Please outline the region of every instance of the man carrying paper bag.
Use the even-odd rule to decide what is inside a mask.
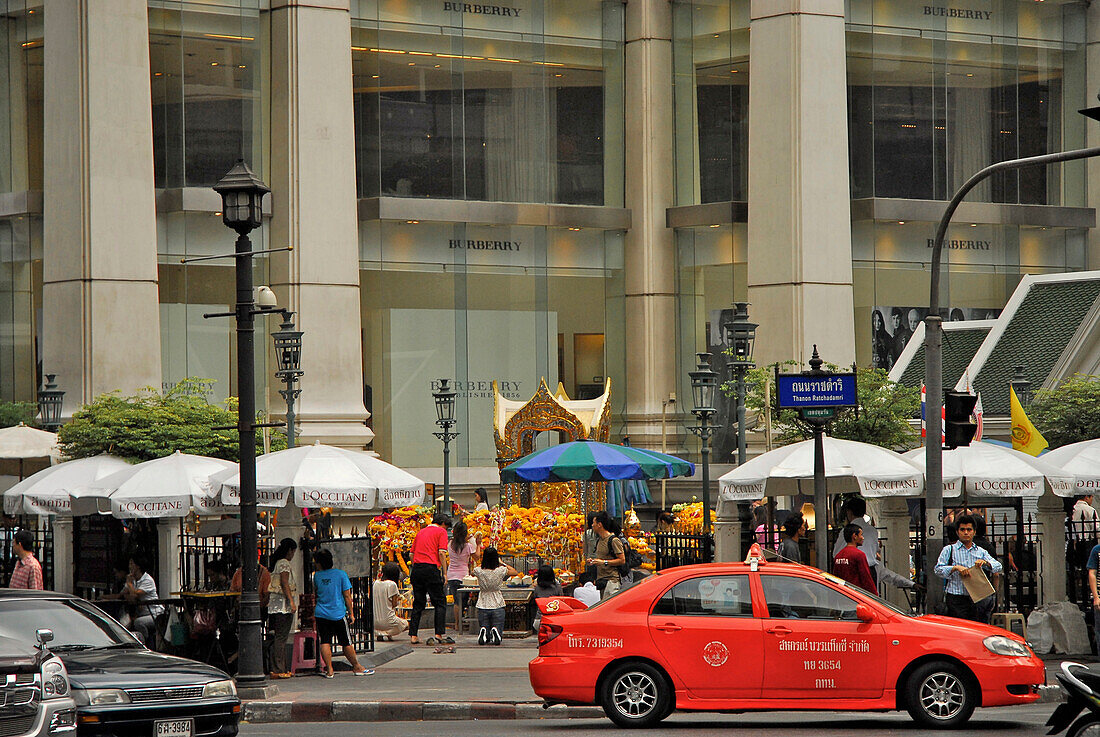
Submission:
[[[963,515],[956,520],[956,531],[959,541],[943,549],[935,567],[935,573],[945,580],[945,603],[948,616],[988,623],[993,608],[979,605],[983,601],[995,593],[994,587],[990,584],[986,572],[996,574],[1002,572],[1002,565],[988,552],[974,543],[976,524],[971,515]]]

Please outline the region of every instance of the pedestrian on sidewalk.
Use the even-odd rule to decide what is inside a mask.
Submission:
[[[322,675],[326,678],[333,678],[332,643],[334,639],[342,648],[344,656],[352,666],[354,674],[358,676],[374,675],[374,670],[366,668],[359,663],[350,639],[348,624],[356,621],[352,606],[351,583],[346,571],[334,567],[332,552],[321,548],[312,555],[315,566],[313,577],[316,602],[314,615],[318,640],[324,668]]]
[[[456,633],[461,631],[461,618],[463,610],[462,594],[458,591],[462,586],[462,579],[469,575],[472,568],[473,558],[478,549],[477,541],[470,538],[467,525],[462,520],[454,524],[448,551],[449,563],[447,569],[447,582],[448,592],[452,599],[455,615],[455,627]]]
[[[956,519],[955,524],[958,541],[942,550],[935,567],[935,573],[945,580],[945,603],[948,616],[980,622],[990,613],[986,608],[980,607],[973,601],[966,588],[963,579],[971,575],[971,568],[976,565],[982,566],[989,573],[996,574],[1002,572],[1002,566],[990,553],[974,543],[976,524],[974,518],[969,515],[962,515]]]
[[[296,611],[298,598],[296,582],[291,564],[298,547],[297,543],[292,537],[281,540],[270,560],[273,570],[269,586],[268,617],[273,633],[271,656],[271,678],[289,678],[294,674],[288,670],[286,660],[286,650]]]
[[[434,624],[435,636],[428,639],[427,645],[454,644],[454,639],[446,636],[446,597],[443,581],[443,573],[448,565],[447,549],[449,544],[447,532],[452,524],[450,518],[442,513],[436,513],[431,523],[417,533],[412,546],[412,558],[413,564],[410,574],[413,596],[413,606],[409,622],[410,644],[419,644],[418,632],[422,615],[429,597],[434,610]]]
[[[608,598],[618,592],[621,587],[620,569],[625,563],[625,551],[619,536],[620,528],[605,510],[596,514],[591,524],[591,529],[597,537],[593,557],[587,560],[588,565],[595,566],[596,586],[600,591],[603,599]]]
[[[505,601],[501,592],[502,586],[507,577],[519,575],[517,570],[501,562],[496,548],[491,546],[484,549],[480,565],[474,568],[473,572],[479,583],[479,594],[477,602],[479,629],[478,645],[501,645],[502,635],[505,618]]]
[[[401,571],[400,566],[394,562],[388,562],[383,565],[380,578],[373,583],[372,594],[375,632],[380,640],[388,637],[391,642],[394,636],[403,632],[409,628],[409,621],[398,616],[397,609]]]
[[[846,545],[837,552],[833,561],[832,574],[873,594],[878,595],[876,583],[872,576],[866,555],[860,548],[864,543],[864,535],[863,530],[858,524],[850,523],[843,528],[843,538]]]
[[[34,536],[29,530],[19,530],[12,538],[12,550],[18,559],[10,578],[9,588],[16,589],[44,590],[42,568],[34,553]]]
[[[788,562],[795,563],[801,563],[801,551],[799,543],[800,539],[809,530],[802,513],[795,513],[786,518],[783,524],[784,538],[779,547],[779,555]]]

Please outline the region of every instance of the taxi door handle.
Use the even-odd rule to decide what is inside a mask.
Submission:
[[[661,630],[667,632],[673,632],[682,630],[681,626],[671,623],[666,623],[664,624],[655,625],[655,629]]]
[[[771,627],[765,630],[768,633],[777,635],[781,636],[791,634],[792,630],[786,626],[778,625],[780,626]]]

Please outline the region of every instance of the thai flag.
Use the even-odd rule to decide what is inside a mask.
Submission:
[[[926,387],[922,382],[920,398],[921,420],[921,434],[922,441],[927,437],[926,422]],[[942,418],[945,417],[945,409],[941,406],[941,444],[945,440],[945,436],[942,433],[943,423]]]

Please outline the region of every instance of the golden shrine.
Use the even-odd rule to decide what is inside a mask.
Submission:
[[[610,401],[611,381],[608,377],[603,395],[593,399],[571,400],[560,382],[553,394],[543,378],[534,396],[525,403],[503,398],[494,380],[494,435],[496,444],[498,468],[502,469],[509,464],[535,451],[535,439],[540,432],[558,432],[560,442],[586,439],[607,442],[610,437],[611,405]],[[602,509],[605,491],[603,482],[501,483],[500,496],[502,507],[517,505],[585,514],[596,509]]]

